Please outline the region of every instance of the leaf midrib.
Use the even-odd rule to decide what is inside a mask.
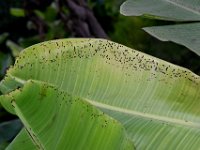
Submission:
[[[114,111],[119,112],[126,114],[140,117],[151,120],[156,120],[160,122],[167,122],[167,123],[179,125],[188,127],[193,128],[200,128],[200,124],[198,123],[193,122],[186,120],[174,118],[170,118],[165,116],[159,116],[154,114],[150,114],[137,111],[131,110],[125,108],[121,108],[116,106],[113,106],[102,103],[97,102],[97,101],[82,97],[85,100],[91,104],[97,107],[105,109]],[[10,74],[8,75],[16,81],[22,84],[25,84],[27,81],[18,77],[14,76]]]
[[[184,126],[191,128],[198,128],[198,129],[200,128],[200,124],[193,122],[179,119],[166,117],[164,116],[159,116],[157,115],[144,113],[137,111],[127,109],[109,105],[97,102],[93,100],[90,100],[86,98],[83,99],[85,100],[91,104],[99,108],[105,109],[113,111],[120,112],[126,114],[140,117],[151,120],[155,120],[161,122],[166,122],[172,124]]]
[[[28,135],[31,136],[32,142],[36,144],[34,145],[40,150],[45,150],[45,148],[41,141],[35,136],[30,124],[28,123],[26,117],[25,118],[23,112],[21,112],[21,110],[15,102],[13,101],[12,103],[14,107],[16,113],[19,117],[21,121],[22,121],[26,128],[25,127],[26,131],[30,134]]]

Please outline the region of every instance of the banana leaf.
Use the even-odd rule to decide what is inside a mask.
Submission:
[[[46,92],[49,94],[38,94],[43,92],[39,91],[42,85],[51,86],[56,87],[57,91],[62,91],[67,93],[73,97],[79,97],[83,101],[96,107],[111,117],[120,122],[124,127],[128,137],[125,143],[129,143],[129,138],[132,142],[134,148],[142,150],[144,149],[191,150],[197,150],[200,146],[200,77],[187,69],[172,64],[143,53],[111,41],[100,39],[63,39],[57,40],[49,41],[34,45],[24,50],[17,59],[15,65],[9,69],[5,78],[0,84],[0,89],[4,95],[0,97],[2,105],[11,113],[16,113],[25,125],[30,117],[28,124],[37,134],[41,135],[41,141],[49,142],[51,138],[58,139],[63,128],[57,127],[57,136],[53,137],[53,132],[44,130],[49,123],[45,118],[54,113],[61,113],[61,109],[52,109],[58,105],[60,98],[55,96],[57,93],[52,91]],[[23,130],[10,145],[17,145],[22,148],[23,143],[20,138],[24,139],[28,139]],[[81,139],[75,144],[80,145],[87,141],[84,136],[85,127],[84,124],[77,136]],[[23,114],[13,109],[12,103],[16,96],[20,104],[13,105],[20,110],[25,109]],[[100,129],[95,138],[96,144],[94,149],[98,149],[98,144],[102,139]],[[37,96],[47,96],[46,100],[42,101],[40,106]],[[66,114],[59,114],[62,116],[61,123],[63,118],[68,119],[68,111],[63,109]],[[124,130],[123,135],[115,133],[125,139],[126,135]],[[77,117],[71,120],[73,126]],[[76,111],[81,111],[81,106],[77,107]],[[23,93],[20,89],[26,89]],[[89,119],[86,123],[91,124]],[[28,127],[28,133],[31,133]],[[66,140],[65,144],[70,141]],[[74,102],[74,98],[70,99]],[[105,133],[109,136],[110,133]],[[25,142],[30,144],[32,142]]]
[[[26,128],[21,131],[20,136],[15,139],[14,144],[12,144],[6,149],[14,149],[12,150],[23,149],[25,150],[30,149],[45,149],[49,150],[62,149],[75,149],[79,150],[86,149],[95,149],[99,150],[104,149],[109,149],[113,150],[120,149],[128,149],[132,150],[134,148],[131,140],[129,140],[123,127],[119,122],[106,115],[102,112],[91,106],[88,102],[84,101],[77,97],[73,97],[67,93],[51,85],[45,83],[28,80],[22,89],[18,89],[6,95],[0,100],[6,105],[20,118]]]
[[[171,41],[185,46],[194,52],[198,55],[200,55],[200,38],[199,40],[200,32],[200,4],[199,0],[126,0],[121,6],[120,12],[124,15],[129,16],[141,16],[149,18],[154,19],[169,21],[173,21],[176,23],[170,22],[173,24],[172,25],[149,27],[145,27],[144,30],[148,33],[162,41]]]

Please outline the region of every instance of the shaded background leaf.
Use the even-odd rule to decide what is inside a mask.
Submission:
[[[200,4],[198,0],[189,0],[191,1],[185,0],[128,0],[122,4],[121,7],[120,12],[125,15],[130,16],[141,16],[141,15],[149,17],[147,16],[149,16],[156,19],[168,20],[175,21],[200,21]]]
[[[172,25],[165,26],[149,27],[143,28],[145,31],[157,38],[163,41],[172,41],[185,46],[190,49],[197,54],[200,55],[200,23],[190,23],[190,24]]]
[[[199,23],[193,23],[190,21],[200,21],[200,4],[198,0],[189,0],[191,1],[185,0],[128,0],[122,4],[121,7],[120,12],[125,15],[132,16],[142,16],[147,17],[152,19],[156,19],[172,21],[183,22],[190,22],[192,23],[167,26],[152,27],[144,28],[148,33],[157,38],[163,41],[168,41],[166,40],[172,41],[185,46],[193,51],[197,54],[200,55],[200,32]]]
[[[12,55],[13,57],[17,57],[18,56],[20,52],[23,48],[18,45],[12,41],[11,40],[7,40],[6,44],[9,49],[10,47],[10,51],[11,49]]]
[[[16,134],[18,134],[22,127],[22,125],[21,121],[17,119],[18,120],[13,120],[1,123],[0,126],[0,149],[3,150],[4,150],[11,141],[15,138]]]
[[[19,8],[11,8],[10,11],[11,15],[15,16],[16,17],[25,17],[25,13],[23,9]]]

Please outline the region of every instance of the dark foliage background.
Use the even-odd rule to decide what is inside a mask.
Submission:
[[[161,42],[144,32],[141,28],[143,27],[157,25],[165,25],[170,23],[168,22],[151,20],[139,17],[127,17],[120,15],[119,10],[120,5],[124,0],[16,0],[18,1],[10,0],[5,1],[1,0],[0,3],[0,80],[4,77],[7,68],[14,63],[15,58],[17,57],[20,51],[29,46],[42,41],[61,38],[76,37],[85,37],[106,38],[144,52],[173,63],[187,68],[200,75],[200,60],[198,56],[186,48],[182,46],[169,42]],[[16,120],[15,116],[9,115],[0,105],[0,149],[3,149],[15,136],[22,126],[20,121]]]

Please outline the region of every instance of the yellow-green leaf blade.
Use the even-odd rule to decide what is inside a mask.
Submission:
[[[96,106],[107,112],[108,114],[121,121],[129,132],[128,132],[136,144],[136,148],[144,148],[148,145],[155,149],[158,145],[163,149],[169,149],[159,143],[171,143],[170,149],[174,149],[178,145],[177,149],[185,149],[191,146],[192,149],[199,148],[199,143],[198,139],[200,128],[199,129],[200,117],[200,77],[186,69],[166,62],[116,43],[110,41],[98,39],[64,39],[41,43],[28,48],[20,55],[14,67],[8,71],[6,79],[1,82],[0,88],[5,93],[16,88],[28,80],[33,79],[50,83],[71,94],[85,99]],[[177,140],[173,140],[175,133],[188,133],[184,135],[177,134]],[[173,134],[165,135],[172,132]]]
[[[1,103],[8,103],[14,110],[23,123],[28,134],[33,143],[37,149],[46,149],[50,150],[61,149],[85,149],[85,150],[89,149],[93,150],[94,149],[98,150],[105,149],[118,150],[127,149],[133,149],[133,143],[129,140],[123,127],[120,123],[95,108],[88,103],[81,99],[72,97],[65,92],[53,86],[44,83],[32,81],[27,81],[22,89],[16,90],[12,92],[7,95],[1,96]],[[16,148],[16,146],[21,147],[19,142],[26,138],[26,134],[22,132],[16,140],[16,144],[11,144],[10,148]],[[30,141],[24,142],[26,143],[21,142],[21,146],[25,149],[32,147]],[[21,137],[23,139],[18,139]]]

